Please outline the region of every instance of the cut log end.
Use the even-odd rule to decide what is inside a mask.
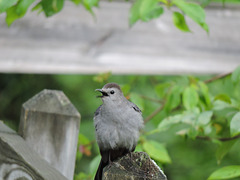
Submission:
[[[135,152],[130,154],[128,154],[115,161],[111,164],[105,167],[103,171],[103,180],[111,180],[113,179],[124,180],[167,180],[166,176],[163,172],[157,165],[149,156],[147,153],[143,152]]]

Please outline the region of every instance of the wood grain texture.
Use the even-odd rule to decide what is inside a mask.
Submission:
[[[111,180],[115,179],[120,180],[167,180],[166,176],[153,160],[151,160],[147,153],[143,152],[133,152],[135,153],[128,154],[117,160],[112,163],[104,168],[103,173],[103,180]]]
[[[28,146],[26,142],[12,130],[0,122],[0,179],[9,180],[17,179],[32,180],[68,180],[64,176],[51,166],[36,153],[32,148]]]
[[[195,73],[200,74],[215,73],[222,73],[231,71],[240,64],[240,20],[239,22],[240,15],[239,6],[229,7],[225,8],[219,7],[210,7],[206,9],[206,21],[210,27],[210,34],[208,35],[196,24],[191,19],[187,18],[187,22],[193,33],[185,33],[181,32],[175,28],[172,22],[172,13],[166,9],[164,15],[159,18],[148,23],[137,23],[133,28],[129,28],[128,21],[129,9],[132,5],[128,2],[101,2],[98,9],[94,9],[96,20],[81,7],[77,7],[67,1],[62,12],[50,18],[45,18],[44,14],[36,15],[35,13],[29,12],[24,18],[17,21],[9,28],[4,24],[4,15],[0,14],[0,72],[43,73],[75,73],[86,74],[97,73],[105,71],[111,71],[116,74],[184,74]]]
[[[70,180],[72,180],[74,175],[75,160],[76,156],[78,137],[80,121],[80,115],[79,113],[62,91],[50,90],[43,90],[38,94],[33,97],[23,104],[22,109],[21,118],[19,128],[19,133],[25,140],[29,146],[30,146],[43,158]]]

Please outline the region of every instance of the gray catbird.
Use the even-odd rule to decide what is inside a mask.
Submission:
[[[97,142],[99,147],[101,156],[102,156],[97,172],[95,176],[95,180],[101,180],[103,168],[110,163],[118,158],[123,156],[128,153],[134,151],[138,141],[139,137],[139,133],[143,126],[143,120],[141,110],[133,103],[127,100],[124,96],[121,90],[119,85],[115,83],[108,83],[101,89],[95,89],[103,94],[100,96],[103,102],[96,111],[94,117],[94,122]]]

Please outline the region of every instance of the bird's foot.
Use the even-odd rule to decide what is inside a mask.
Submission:
[[[132,160],[132,152],[130,152],[128,153],[130,160]]]

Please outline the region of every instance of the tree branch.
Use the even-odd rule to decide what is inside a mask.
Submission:
[[[151,101],[158,103],[162,103],[161,104],[165,102],[162,100],[152,98],[144,95],[140,95],[141,98]]]
[[[234,140],[240,138],[240,135],[235,135],[237,136],[222,138],[215,138],[218,140],[223,142],[228,141]],[[198,139],[210,141],[213,139],[215,139],[207,136],[197,136],[196,138]]]
[[[210,83],[219,79],[225,78],[226,77],[232,74],[232,72],[230,72],[226,73],[220,74],[209,79],[204,81],[204,83],[207,83],[205,84]]]
[[[163,102],[161,106],[154,111],[154,112],[144,119],[144,122],[145,124],[149,121],[154,117],[164,108],[165,102]]]

